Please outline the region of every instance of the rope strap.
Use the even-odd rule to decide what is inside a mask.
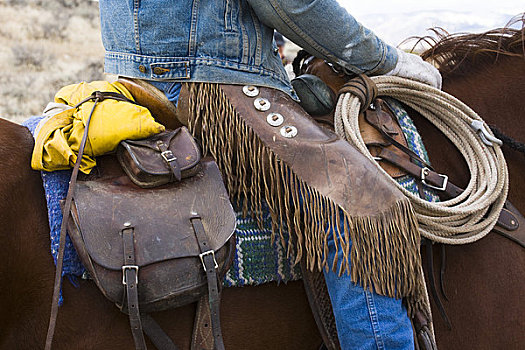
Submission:
[[[355,96],[359,99],[360,103],[360,108],[359,113],[364,112],[372,103],[376,99],[378,92],[377,86],[372,79],[364,74],[360,74],[346,83],[345,83],[338,93],[338,98],[343,94],[351,94]]]

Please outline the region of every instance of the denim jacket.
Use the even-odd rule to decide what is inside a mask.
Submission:
[[[204,82],[243,84],[251,84],[276,88],[296,97],[280,59],[273,37],[274,28],[312,54],[338,64],[352,71],[374,74],[386,73],[394,68],[397,58],[396,50],[384,43],[370,31],[362,26],[333,0],[125,0],[100,0],[100,7],[102,38],[105,49],[105,69],[107,73],[155,81]]]

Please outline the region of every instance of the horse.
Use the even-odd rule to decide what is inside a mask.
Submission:
[[[434,316],[438,344],[444,349],[461,348],[472,348],[474,343],[476,349],[521,349],[525,343],[525,320],[523,316],[525,305],[523,294],[525,287],[525,250],[515,243],[491,231],[488,236],[472,244],[460,246],[445,246],[446,266],[445,280],[448,299],[445,306],[453,326],[450,330],[439,316]],[[511,140],[525,141],[525,129],[519,126],[525,116],[525,81],[521,78],[525,72],[525,16],[514,22],[522,24],[521,30],[507,28],[489,31],[482,34],[440,36],[442,40],[422,54],[423,58],[436,62],[443,75],[443,90],[465,102],[484,119],[503,140],[508,140],[502,147],[508,166],[510,186],[508,198],[521,213],[525,213],[525,180],[522,175],[525,168],[525,156]],[[415,121],[429,150],[429,155],[437,170],[452,175],[451,181],[465,186],[469,177],[467,167],[451,144],[443,141],[443,137],[421,119]],[[443,257],[438,249],[435,255],[436,262]],[[468,327],[475,327],[476,331],[468,331]]]
[[[2,263],[0,269],[0,349],[37,349],[44,347],[52,295],[55,267],[49,252],[49,230],[42,182],[39,173],[30,169],[29,165],[33,143],[32,136],[26,128],[0,118],[0,135],[5,142],[0,143],[1,174],[0,189],[0,254]],[[274,283],[255,287],[227,288],[222,292],[221,309],[221,321],[226,349],[261,349],[285,347],[289,349],[318,349],[322,342],[314,320],[309,311],[309,306],[301,281],[295,281],[279,287]],[[130,330],[128,317],[102,296],[95,284],[86,280],[80,280],[78,289],[65,280],[63,286],[64,301],[59,311],[53,349],[134,349],[134,344]],[[173,340],[180,349],[189,349],[196,305],[190,304],[180,308],[151,314]]]
[[[441,250],[433,249],[433,270],[424,265],[428,286],[430,272],[443,270],[444,305],[450,324],[440,315],[436,302],[431,299],[437,346],[444,349],[521,349],[525,343],[525,320],[523,313],[525,306],[523,295],[525,288],[525,251],[521,246],[491,231],[486,237],[472,244],[443,246]],[[525,82],[522,78],[525,73],[525,17],[518,17],[507,27],[478,34],[449,34],[440,29],[434,29],[435,37],[416,38],[418,42],[434,43],[432,47],[422,53],[423,58],[436,64],[443,77],[443,90],[467,104],[487,122],[498,136],[505,140],[503,150],[509,170],[510,188],[508,198],[521,213],[525,212],[525,180],[522,175],[525,168],[524,145],[518,141],[525,141],[525,129],[519,126],[525,110]],[[407,109],[422,137],[433,165],[440,173],[447,174],[451,182],[465,188],[469,179],[468,166],[452,143],[428,121],[413,110]],[[330,66],[317,57],[301,68],[301,57],[295,64],[296,74],[307,73],[319,76],[335,93],[350,78],[336,67]],[[521,30],[509,28],[511,24],[521,24]],[[427,253],[422,250],[424,261]]]
[[[33,139],[28,130],[22,126],[0,119],[0,225],[0,349],[34,349],[43,347],[49,317],[55,266],[49,252],[49,231],[46,207],[40,174],[29,168]],[[446,247],[447,269],[445,276],[449,300],[445,305],[453,326],[451,331],[435,316],[435,328],[438,345],[444,349],[515,349],[525,343],[525,321],[521,314],[525,307],[525,301],[521,296],[525,281],[525,255],[522,248],[507,239],[492,233],[483,239],[468,246]],[[322,341],[310,311],[302,283],[298,281],[278,286],[274,283],[255,287],[228,288],[223,291],[221,317],[225,347],[232,349],[260,349],[275,348],[298,349],[318,349]],[[525,111],[519,92],[525,87],[520,79],[525,72],[525,60],[522,52],[524,31],[511,35],[516,44],[508,44],[508,30],[501,33],[486,33],[489,42],[496,42],[497,51],[492,46],[473,49],[464,58],[452,60],[472,73],[462,76],[463,70],[454,69],[444,75],[444,88],[472,106],[487,121],[497,124],[506,134],[522,140],[524,131],[513,126],[520,120],[515,111]],[[77,289],[68,282],[63,283],[64,302],[59,311],[54,341],[54,349],[111,349],[134,348],[127,316],[106,300],[91,281],[81,280]],[[416,120],[436,169],[451,175],[451,180],[462,186],[468,178],[467,169],[454,149],[440,138],[432,128]],[[152,314],[157,321],[181,349],[189,349],[195,306],[191,304],[184,307]],[[512,181],[510,198],[521,211],[525,210],[524,183],[518,176],[525,165],[522,156],[505,149]],[[468,59],[472,52],[482,52],[492,61]],[[484,35],[473,38],[484,43]],[[438,43],[432,57],[438,57]]]

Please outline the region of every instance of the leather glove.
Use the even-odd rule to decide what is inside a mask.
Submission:
[[[396,49],[398,54],[398,60],[394,69],[384,75],[391,76],[397,76],[418,81],[429,85],[438,89],[441,89],[442,85],[442,78],[437,68],[425,61],[418,55],[405,52],[399,49]]]

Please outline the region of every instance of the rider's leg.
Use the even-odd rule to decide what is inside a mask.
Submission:
[[[363,288],[351,281],[350,276],[346,273],[339,277],[338,272],[324,271],[325,279],[332,303],[339,339],[342,349],[386,349],[390,350],[399,349],[414,349],[414,344],[412,328],[406,309],[402,304],[401,300],[379,295]],[[328,266],[331,266],[336,253],[332,233],[329,239],[329,253]],[[339,262],[343,261],[342,248],[337,253]]]
[[[362,287],[353,283],[347,273],[339,278],[337,272],[325,272],[325,278],[332,303],[340,342],[343,350],[352,349],[414,349],[411,325],[406,310],[402,305],[401,300],[392,299],[369,291],[365,291]],[[170,101],[176,104],[179,96],[181,84],[170,82],[150,82],[166,94]],[[332,266],[332,262],[335,256],[335,247],[331,234],[329,244],[329,266]],[[342,261],[342,256],[338,256],[338,261]],[[340,248],[338,254],[343,255]]]

